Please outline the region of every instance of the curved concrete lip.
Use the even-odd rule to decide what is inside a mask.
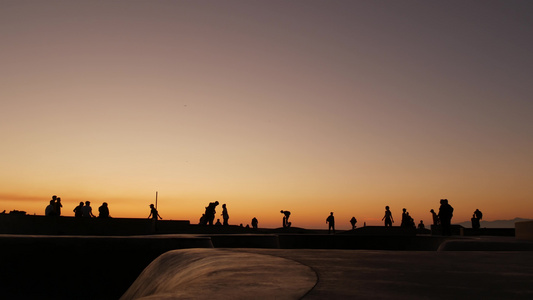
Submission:
[[[122,300],[135,299],[206,299],[210,298],[223,299],[300,299],[314,287],[317,281],[317,274],[309,267],[289,259],[268,255],[234,251],[226,249],[181,249],[167,252],[156,259],[144,270],[121,298]]]

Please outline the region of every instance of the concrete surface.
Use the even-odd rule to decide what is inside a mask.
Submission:
[[[239,249],[194,249],[168,252],[153,262],[141,275],[121,299],[330,299],[533,299],[533,252],[458,252],[343,250],[329,250]]]
[[[390,251],[356,250],[315,250],[307,249],[289,250],[267,249],[237,249],[233,251],[272,255],[293,260],[310,267],[317,273],[317,285],[305,295],[302,299],[533,299],[533,252],[492,252],[478,251],[474,252]]]
[[[187,249],[168,252],[159,257],[149,265],[121,298],[121,300],[146,299],[300,299],[317,283],[316,273],[309,267],[294,261],[271,255],[216,249]]]

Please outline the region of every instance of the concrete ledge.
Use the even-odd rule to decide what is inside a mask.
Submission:
[[[157,221],[156,225],[153,220],[147,219],[123,218],[108,218],[104,219],[98,218],[53,217],[26,215],[4,215],[0,214],[0,233],[9,234],[55,235],[82,235],[105,236],[128,235],[142,235],[158,233],[175,233],[184,231],[189,228],[189,221],[181,220],[165,220]]]
[[[211,235],[209,236],[214,247],[219,248],[280,248],[278,237],[277,235],[269,234],[253,235],[255,234],[230,234],[226,235],[218,234],[216,235]]]
[[[516,241],[510,242],[496,241],[474,240],[449,240],[444,242],[439,246],[438,251],[533,251],[533,242],[524,242]]]
[[[467,228],[463,228],[461,231],[461,235],[464,236],[492,236],[496,237],[499,236],[503,236],[514,237],[515,235],[515,229],[513,228],[481,228],[477,229]]]
[[[405,228],[397,226],[388,227],[380,226],[364,226],[366,227],[361,227],[354,230],[347,231],[341,232],[338,234],[347,235],[370,236],[415,236],[417,233],[417,229],[413,228]],[[430,231],[426,232],[430,234]]]
[[[524,240],[533,240],[533,221],[523,221],[519,222],[515,222],[515,235],[517,239]]]
[[[391,236],[341,235],[315,235],[279,234],[279,244],[281,249],[351,249],[374,250],[405,250],[428,251],[435,251],[439,246],[448,237],[420,236],[403,236],[399,235]]]

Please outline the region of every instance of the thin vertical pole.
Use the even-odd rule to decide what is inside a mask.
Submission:
[[[158,201],[158,193],[156,190],[156,196],[155,207],[157,211]]]

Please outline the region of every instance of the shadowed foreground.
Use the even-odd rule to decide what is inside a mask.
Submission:
[[[347,237],[307,235],[307,239],[297,235],[284,235],[278,240],[275,235],[219,235],[213,242],[209,236],[180,235],[123,237],[37,236],[0,235],[0,266],[0,298],[13,299],[119,299],[192,299],[393,299],[533,299],[533,243],[506,237],[458,238],[443,241],[438,251],[427,251],[438,240],[421,237],[416,244],[426,251],[413,251],[403,246],[404,251],[385,251],[398,237],[353,236],[354,243],[348,243]],[[336,246],[357,246],[357,249],[325,249],[324,242],[335,242]],[[274,245],[299,246],[292,249],[275,249]],[[311,245],[316,249],[301,249]],[[387,246],[380,249],[375,246]]]

